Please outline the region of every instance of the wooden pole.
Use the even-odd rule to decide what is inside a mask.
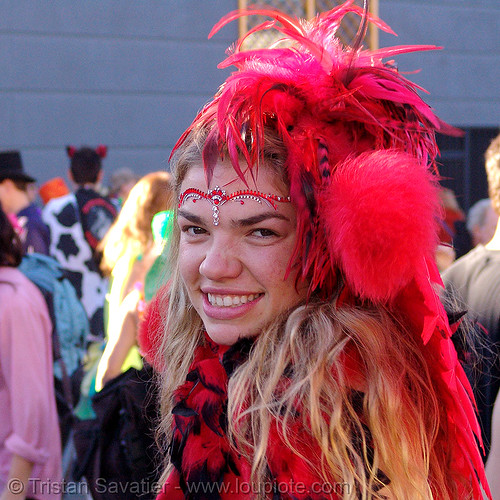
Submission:
[[[248,16],[238,17],[239,31],[239,38],[243,37],[248,31]],[[238,0],[238,8],[241,9],[246,9],[247,7],[247,0]]]
[[[371,50],[375,50],[379,48],[379,29],[372,23],[370,23],[369,32],[369,47]],[[379,17],[379,0],[371,0],[370,5],[370,11],[374,16]]]
[[[311,19],[315,16],[316,12],[316,4],[315,0],[306,0],[305,9],[306,19]]]

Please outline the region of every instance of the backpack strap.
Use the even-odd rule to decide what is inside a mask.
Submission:
[[[61,379],[64,396],[70,410],[73,412],[74,404],[71,387],[71,383],[63,357],[62,357],[60,341],[56,329],[56,322],[53,295],[42,287],[38,287],[43,295],[48,308],[49,314],[52,324],[52,345],[53,359],[58,362],[61,369],[62,378]]]
[[[93,252],[97,252],[97,246],[111,226],[117,214],[116,210],[110,201],[92,190],[86,190],[80,187],[75,194],[75,200],[77,207],[78,215],[83,231],[86,240]]]

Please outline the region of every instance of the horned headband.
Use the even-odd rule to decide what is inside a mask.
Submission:
[[[96,147],[95,152],[101,159],[105,158],[107,154],[107,146],[101,144]],[[66,147],[66,151],[69,158],[73,158],[75,154],[78,150],[75,146],[69,145]]]

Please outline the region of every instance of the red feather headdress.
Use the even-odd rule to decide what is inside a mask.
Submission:
[[[388,26],[348,0],[342,5],[309,21],[300,21],[274,10],[240,10],[228,14],[213,29],[211,35],[240,16],[257,14],[272,18],[251,31],[277,29],[292,46],[243,51],[241,40],[220,67],[236,66],[237,70],[223,84],[214,98],[199,114],[175,146],[174,152],[195,128],[216,125],[209,134],[203,153],[204,166],[209,183],[216,163],[226,150],[236,174],[243,179],[256,178],[266,129],[271,128],[280,136],[288,152],[286,164],[291,198],[297,209],[297,240],[289,267],[300,265],[299,279],[310,281],[310,291],[330,297],[341,279],[348,293],[403,311],[416,334],[421,336],[443,404],[447,406],[448,423],[457,443],[454,459],[457,470],[473,484],[475,498],[482,498],[480,483],[488,490],[482,460],[474,439],[481,441],[471,389],[450,338],[452,333],[436,290],[442,284],[434,262],[437,222],[440,216],[435,161],[438,152],[434,132],[457,134],[457,130],[441,121],[416,92],[420,89],[383,60],[398,54],[438,48],[433,46],[401,46],[372,50],[344,46],[335,35],[345,13],[354,12],[363,16],[362,27],[368,20],[386,32],[392,32]]]
[[[295,43],[293,47],[241,51],[241,41],[220,67],[235,65],[238,69],[226,81],[212,102],[206,106],[179,140],[176,147],[180,145],[194,127],[216,121],[218,128],[208,140],[203,153],[208,181],[224,144],[236,172],[245,181],[244,170],[240,165],[242,155],[253,178],[257,173],[265,127],[273,127],[282,138],[288,150],[287,165],[291,197],[298,210],[298,238],[291,265],[298,261],[302,264],[301,277],[311,280],[310,292],[319,289],[328,296],[337,282],[336,269],[346,272],[344,264],[353,262],[352,250],[362,257],[348,271],[354,289],[363,297],[378,300],[394,297],[422,266],[421,255],[432,258],[435,241],[435,221],[431,213],[437,213],[436,188],[426,167],[436,158],[435,130],[453,132],[453,128],[440,121],[416,92],[417,87],[381,60],[400,53],[437,48],[432,46],[403,46],[371,51],[344,47],[334,34],[346,12],[362,12],[350,1],[308,22],[295,20],[277,11],[259,10],[236,11],[225,16],[213,29],[211,34],[241,15],[256,14],[270,16],[274,21],[262,24],[257,29],[275,28]],[[345,246],[332,248],[329,230],[324,223],[337,215],[336,186],[354,175],[363,192],[364,204],[347,194],[342,201],[359,228],[368,225],[354,245],[352,236],[338,234],[342,226],[334,227],[336,244],[346,242]],[[361,152],[383,151],[366,161],[371,173],[358,163]],[[370,20],[385,31],[392,31],[379,20],[369,16]],[[413,182],[399,178],[402,171],[412,172]],[[410,247],[406,240],[422,250],[400,253]],[[244,140],[247,133],[252,133],[252,141]],[[368,259],[364,246],[374,259]],[[212,146],[216,139],[220,148]]]

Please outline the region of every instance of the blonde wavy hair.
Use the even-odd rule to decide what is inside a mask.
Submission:
[[[341,482],[351,486],[342,490],[343,499],[371,499],[394,498],[401,500],[457,500],[457,483],[465,479],[455,477],[450,457],[453,438],[449,435],[444,407],[439,400],[424,353],[421,340],[406,330],[403,320],[392,311],[369,303],[336,306],[336,296],[325,302],[313,296],[306,305],[300,305],[273,322],[256,338],[247,360],[230,377],[228,389],[228,437],[233,447],[247,458],[252,467],[252,482],[262,485],[269,481],[266,457],[271,426],[278,421],[283,440],[293,453],[301,454],[293,445],[298,436],[291,429],[293,421],[300,417],[303,434],[300,439],[315,443],[322,455],[310,465],[317,467],[326,483]],[[164,297],[162,311],[166,328],[160,350],[166,367],[161,376],[161,422],[159,431],[166,445],[172,437],[172,392],[184,382],[196,348],[203,343],[202,322],[189,300],[177,263],[179,252],[179,229],[175,226],[171,251],[173,275],[169,295]],[[201,168],[202,151],[208,131],[196,127],[173,157],[172,168],[176,193],[190,168]],[[283,177],[284,147],[271,134],[263,148],[263,161]],[[345,355],[355,350],[364,370],[362,387],[354,387],[345,365]],[[355,407],[352,395],[358,390],[363,391],[362,409]],[[382,471],[391,482],[382,491],[379,476]],[[167,477],[172,467],[168,463],[162,479]],[[290,382],[283,387],[284,377]],[[302,411],[297,418],[297,405]]]
[[[153,217],[158,212],[171,209],[173,204],[173,192],[170,173],[159,171],[147,174],[136,183],[130,192],[116,220],[98,246],[98,251],[102,252],[101,269],[104,275],[109,275],[118,260],[122,257],[127,255],[132,258],[143,254],[150,248],[153,243],[151,224]]]

